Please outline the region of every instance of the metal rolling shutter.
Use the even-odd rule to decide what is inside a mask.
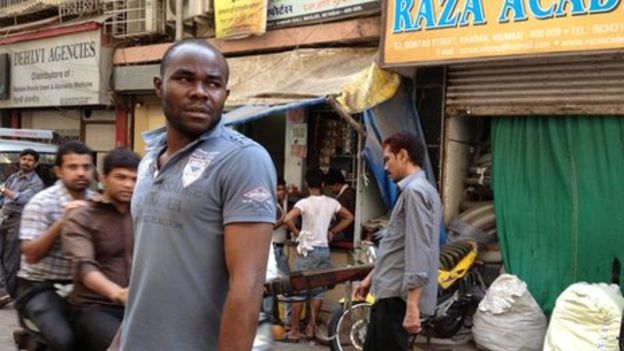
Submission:
[[[576,114],[595,115],[624,115],[624,53],[617,54],[583,55],[572,57],[550,57],[516,60],[482,62],[449,66],[447,73],[446,115],[450,117],[470,115],[483,116],[534,115],[572,115]]]

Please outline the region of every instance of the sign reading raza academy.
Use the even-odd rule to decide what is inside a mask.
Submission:
[[[385,17],[382,56],[384,66],[449,62],[478,58],[620,48],[624,47],[624,0],[384,0]]]
[[[0,53],[8,54],[10,65],[10,86],[9,99],[0,101],[0,108],[17,107],[35,107],[69,105],[85,105],[104,104],[108,103],[106,89],[108,67],[102,53],[100,31],[92,31],[0,46]]]

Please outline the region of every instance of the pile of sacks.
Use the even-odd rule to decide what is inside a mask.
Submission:
[[[571,285],[558,297],[549,325],[544,314],[530,293],[525,283],[513,275],[502,274],[491,286],[474,315],[472,333],[478,348],[482,350],[499,351],[612,351],[623,350],[622,333],[622,319],[624,307],[624,299],[617,285],[578,283]]]

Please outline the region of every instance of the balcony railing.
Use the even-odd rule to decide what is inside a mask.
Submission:
[[[41,12],[49,13],[51,11],[58,10],[58,14],[61,18],[67,16],[82,15],[95,13],[101,10],[100,0],[0,0],[0,19],[21,16],[31,16]]]

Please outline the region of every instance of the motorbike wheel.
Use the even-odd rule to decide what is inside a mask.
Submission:
[[[354,302],[351,308],[345,311],[341,307],[333,312],[330,322],[328,332],[330,340],[330,349],[333,351],[362,351],[366,336],[366,331],[368,326],[369,316],[371,305],[364,302]]]

